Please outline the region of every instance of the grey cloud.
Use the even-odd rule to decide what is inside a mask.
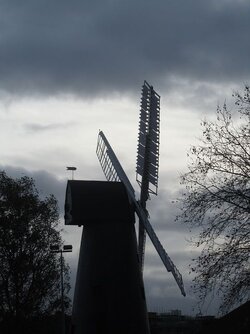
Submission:
[[[157,198],[153,199],[148,202],[148,209],[150,216],[150,220],[153,226],[159,231],[166,230],[172,232],[174,231],[182,233],[188,233],[188,227],[180,222],[182,221],[176,221],[176,217],[180,214],[180,206],[176,201],[180,196],[179,191],[172,192],[162,189]]]
[[[246,1],[201,1],[197,0],[185,1],[160,0],[152,1],[115,1],[111,0],[101,1],[84,1],[74,0],[69,2],[65,0],[56,1],[42,0],[21,2],[2,0],[0,6],[0,26],[1,30],[0,45],[0,71],[1,75],[0,90],[17,94],[45,94],[70,93],[82,95],[106,94],[108,92],[132,92],[145,79],[161,85],[170,85],[173,78],[187,78],[192,82],[193,80],[214,82],[245,81],[249,76],[249,34],[250,24],[249,17],[250,3]]]
[[[43,132],[44,131],[49,131],[61,129],[66,129],[64,128],[68,127],[72,126],[72,123],[62,124],[57,123],[51,124],[41,124],[33,123],[29,123],[24,125],[25,130],[31,133]]]
[[[192,252],[192,254],[188,252],[184,252],[182,248],[180,252],[171,252],[171,257],[174,262],[180,266],[180,265],[184,267],[185,265],[187,268],[190,263],[192,256],[194,256],[194,252]],[[147,254],[145,258],[145,265],[150,267],[151,268],[155,268],[155,270],[158,270],[159,268],[163,268],[163,265],[160,259],[158,254],[155,251],[151,253],[147,252],[146,254]]]

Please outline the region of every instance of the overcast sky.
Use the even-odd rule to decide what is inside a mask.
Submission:
[[[200,134],[200,119],[212,117],[218,104],[226,101],[233,106],[231,96],[234,90],[242,90],[245,83],[249,83],[250,29],[250,0],[125,0],[70,0],[0,0],[0,169],[4,169],[11,175],[29,174],[34,177],[42,194],[54,193],[57,197],[62,211],[65,192],[66,181],[69,176],[65,170],[65,166],[72,165],[78,168],[75,177],[79,179],[105,180],[95,154],[98,129],[103,130],[137,191],[135,179],[136,148],[139,114],[140,90],[144,80],[148,81],[161,96],[161,130],[159,196],[152,199],[149,206],[151,221],[166,250],[182,274],[187,292],[187,298],[182,297],[173,279],[163,267],[151,244],[147,242],[145,272],[145,284],[149,310],[160,310],[181,309],[184,313],[195,314],[196,300],[190,290],[190,279],[188,265],[197,252],[187,241],[191,235],[188,228],[174,221],[179,208],[173,201],[180,195],[179,174],[185,171],[187,164],[186,154],[190,145],[196,142]],[[74,252],[66,255],[71,267],[73,285],[79,246],[79,227],[65,227],[64,240],[74,245]],[[212,303],[202,311],[216,314],[216,303]]]

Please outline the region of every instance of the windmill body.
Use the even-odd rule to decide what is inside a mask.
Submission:
[[[159,123],[160,97],[145,80],[142,91],[137,158],[136,178],[141,187],[141,193],[138,201],[135,197],[135,191],[103,132],[99,132],[96,152],[107,181],[68,181],[65,204],[65,224],[84,226],[83,230],[75,289],[72,318],[75,334],[122,333],[149,333],[146,304],[142,276],[145,242],[147,233],[168,272],[171,272],[184,297],[185,293],[181,275],[161,244],[149,221],[146,204],[150,194],[157,194],[158,184],[159,150]],[[137,244],[134,224],[135,220],[134,213],[138,215],[139,223],[138,243]]]
[[[114,334],[143,333],[148,334],[149,330],[144,289],[137,253],[137,245],[135,229],[135,216],[124,186],[121,182],[93,181],[68,181],[65,204],[66,208],[65,220],[68,225],[83,225],[83,231],[80,249],[72,315],[73,334],[92,334],[107,333]]]

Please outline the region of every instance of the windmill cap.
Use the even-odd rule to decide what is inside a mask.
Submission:
[[[126,190],[124,186],[121,182],[97,181],[69,180],[67,186],[65,204],[65,225],[86,225],[96,223],[120,223],[135,222],[134,211],[131,205],[130,205]]]

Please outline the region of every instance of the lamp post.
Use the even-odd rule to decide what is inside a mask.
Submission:
[[[61,285],[61,303],[62,321],[62,334],[65,334],[65,319],[64,302],[64,289],[63,270],[63,253],[68,252],[72,252],[72,245],[62,245],[64,246],[56,245],[50,245],[50,248],[51,252],[56,253],[60,253],[60,259]]]

